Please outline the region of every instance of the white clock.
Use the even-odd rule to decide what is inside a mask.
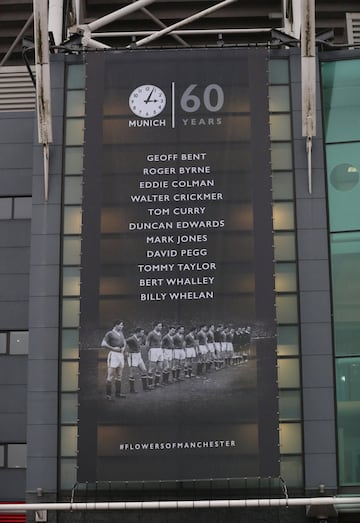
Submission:
[[[133,90],[129,98],[129,106],[132,112],[136,115],[143,118],[151,118],[160,114],[166,106],[166,97],[164,92],[157,86],[146,84],[147,85],[142,85]]]

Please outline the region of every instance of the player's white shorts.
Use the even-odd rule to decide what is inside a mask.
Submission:
[[[203,355],[204,355],[208,353],[208,349],[206,345],[199,345],[199,349],[198,349],[200,354]]]
[[[163,357],[164,361],[171,361],[173,357],[173,350],[171,349],[163,349]]]
[[[144,364],[141,353],[139,352],[137,353],[129,353],[128,358],[128,365],[131,367],[137,367],[142,364]]]
[[[150,362],[154,362],[154,363],[163,361],[163,349],[161,348],[150,348],[148,354],[148,358]]]
[[[212,343],[208,343],[208,351],[213,354],[215,353],[215,343],[211,342]]]
[[[229,353],[233,353],[234,351],[233,343],[232,342],[228,342],[227,345],[227,350]]]
[[[185,350],[186,358],[195,358],[196,356],[195,348],[193,347],[186,347]]]
[[[119,368],[117,367],[123,368],[124,366],[124,354],[119,352],[111,351],[110,351],[107,358],[107,364],[109,368]]]
[[[186,358],[185,351],[184,349],[179,349],[175,348],[174,350],[174,354],[173,356],[175,360],[184,360]]]
[[[215,342],[215,351],[218,355],[221,351],[221,342]]]

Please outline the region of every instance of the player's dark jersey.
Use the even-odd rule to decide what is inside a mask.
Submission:
[[[173,338],[174,348],[177,349],[183,349],[184,347],[184,337],[182,334],[178,333],[176,333]]]
[[[207,339],[207,335],[205,331],[200,330],[197,335],[199,345],[204,346],[202,345],[206,345]]]
[[[172,349],[174,348],[173,337],[168,333],[163,337],[162,342],[162,348],[167,349]]]
[[[244,335],[244,345],[246,345],[250,344],[251,340],[251,330],[248,326],[245,330]]]
[[[126,342],[130,353],[136,353],[140,352],[141,348],[141,339],[137,338],[135,334],[130,337],[126,339]]]
[[[208,331],[207,335],[207,339],[208,343],[213,343],[215,340],[214,336],[214,332],[212,331]]]
[[[218,330],[214,332],[214,341],[218,343],[220,343],[222,340],[222,335],[221,337],[222,332]]]
[[[162,338],[161,334],[154,330],[148,334],[147,340],[147,344],[149,349],[154,348],[160,348],[161,346],[161,342]]]
[[[228,332],[226,335],[226,341],[230,343],[234,342],[233,341],[234,336],[232,332]]]
[[[123,348],[125,345],[125,339],[123,334],[124,333],[113,330],[111,330],[105,334],[103,341],[104,342],[111,347],[118,347]]]
[[[195,338],[193,334],[192,333],[188,333],[185,337],[185,346],[188,347],[194,347],[195,343]]]
[[[237,331],[234,333],[233,342],[236,347],[237,347],[241,345],[241,339],[242,339],[241,335],[239,331]]]

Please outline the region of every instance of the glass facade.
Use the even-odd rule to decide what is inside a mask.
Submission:
[[[5,332],[0,332],[0,354],[17,355],[28,355],[28,347],[29,335],[28,331],[7,331]]]
[[[13,197],[0,197],[0,220],[21,219],[30,219],[32,215],[32,197]]]
[[[81,228],[82,224],[82,185],[85,95],[85,66],[81,64],[68,65],[65,95],[65,114],[66,122],[65,129],[63,203],[62,271],[62,295],[61,368],[61,407],[60,454],[61,458],[60,477],[60,489],[70,489],[76,483],[78,398],[79,346],[80,283]]]
[[[289,487],[301,487],[303,483],[301,385],[300,374],[300,365],[298,295],[296,249],[295,197],[293,167],[290,80],[289,63],[287,59],[272,59],[269,68],[269,98],[273,204],[274,249],[275,269],[276,313],[278,326],[277,337],[279,402],[281,474]]]
[[[353,422],[360,417],[360,343],[359,313],[360,309],[360,220],[359,206],[360,194],[359,176],[360,162],[360,130],[359,126],[360,110],[360,60],[351,60],[323,62],[321,68],[326,157],[330,239],[333,321],[335,354],[338,444],[339,482],[342,486],[360,484],[360,432],[359,423]]]
[[[24,443],[0,443],[0,468],[17,469],[25,469],[27,464],[27,445]]]

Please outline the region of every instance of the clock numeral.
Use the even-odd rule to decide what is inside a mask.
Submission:
[[[146,84],[140,86],[133,90],[129,97],[129,107],[134,114],[144,118],[148,117],[150,118],[159,114],[164,110],[166,102],[166,96],[162,90],[158,87],[150,84]]]

